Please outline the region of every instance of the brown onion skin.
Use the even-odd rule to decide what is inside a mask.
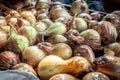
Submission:
[[[7,35],[4,33],[0,32],[0,51],[3,51],[4,49],[4,47],[7,41]]]
[[[102,73],[98,72],[92,72],[87,74],[81,79],[84,80],[110,80],[109,77]]]
[[[33,67],[29,65],[26,63],[20,63],[15,65],[11,68],[14,70],[18,70],[21,71],[30,72],[37,76],[37,74],[33,68]]]
[[[55,75],[48,80],[79,80],[73,76],[72,75],[63,73],[64,74],[59,74]]]
[[[0,60],[1,58],[0,63],[0,68],[7,69],[12,68],[12,66],[13,66],[18,63],[19,63],[19,59],[17,55],[14,53],[10,51],[5,51],[1,53],[0,54]]]
[[[78,46],[74,49],[74,56],[81,56],[87,59],[88,61],[92,63],[95,59],[95,56],[93,50],[91,49],[92,48],[86,45],[80,45]]]
[[[93,62],[97,70],[95,71],[101,72],[109,76],[116,77],[114,78],[119,78],[120,76],[120,58],[119,57],[104,55],[106,56],[101,56],[95,59],[95,61]]]

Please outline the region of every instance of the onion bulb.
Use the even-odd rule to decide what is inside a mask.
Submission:
[[[1,58],[0,63],[0,68],[3,69],[8,69],[12,68],[12,66],[16,65],[19,61],[19,60],[18,56],[14,53],[10,51],[4,51],[0,53],[0,60]]]
[[[30,46],[26,48],[22,54],[22,62],[26,63],[32,66],[32,67],[36,67],[41,60],[42,60],[46,55],[47,54],[40,49],[38,48],[40,47],[34,46]]]
[[[24,50],[26,48],[29,46],[29,40],[24,36],[17,34],[12,30],[14,29],[11,29],[11,34],[7,41],[5,45],[5,50],[12,51],[20,56],[21,56],[21,54]]]
[[[22,11],[20,15],[23,19],[25,19],[30,22],[33,27],[36,22],[36,19],[34,15],[31,11]]]
[[[77,14],[84,13],[88,13],[89,11],[88,12],[88,7],[87,3],[83,0],[77,0],[73,2],[70,10],[73,15],[77,13]]]
[[[93,51],[89,46],[85,45],[81,45],[77,46],[74,50],[74,56],[81,56],[85,58],[90,62],[92,63],[95,59],[95,56]]]
[[[101,44],[101,39],[99,34],[96,30],[92,29],[88,29],[80,33],[80,37],[81,35],[85,40],[86,41],[82,44],[85,44],[89,46],[94,50],[99,48]]]
[[[89,63],[85,58],[81,57],[74,57],[67,60],[63,60],[63,59],[57,56],[53,55],[50,55],[46,57],[38,64],[37,71],[37,72],[39,76],[42,80],[47,80],[51,78],[53,76],[60,73],[69,73],[75,76],[77,76],[83,73],[84,72],[88,72],[90,68],[91,65]]]
[[[83,78],[82,80],[110,80],[109,77],[104,74],[100,72],[93,72],[86,74]]]
[[[34,45],[36,43],[37,39],[36,40],[37,35],[37,32],[33,27],[29,26],[23,26],[18,30],[18,34],[25,36],[29,41],[30,46],[31,45]]]
[[[42,33],[43,35],[48,36],[59,34],[61,34],[61,35],[65,33],[67,29],[65,24],[64,24],[60,22],[56,22],[53,24],[46,30]]]
[[[116,41],[118,35],[117,32],[115,25],[114,25],[111,23],[107,21],[100,21],[98,24],[98,28],[97,26],[96,31],[100,34],[101,38],[101,40],[105,45],[108,44],[112,43]]]
[[[93,62],[97,70],[95,71],[101,72],[107,75],[112,77],[119,78],[120,76],[120,70],[119,72],[120,68],[120,58],[118,57],[106,55],[102,56],[101,56],[95,59],[95,61]],[[115,80],[116,80],[116,79],[115,78]]]

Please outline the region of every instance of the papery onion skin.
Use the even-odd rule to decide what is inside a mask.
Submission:
[[[81,56],[85,58],[91,63],[95,60],[95,56],[93,50],[91,49],[92,48],[86,45],[81,45],[77,46],[74,50],[74,56]]]
[[[101,40],[105,45],[108,44],[115,42],[116,42],[116,41],[118,34],[115,26],[111,23],[107,21],[102,21],[98,23],[98,28],[97,26],[96,31],[100,34],[101,38]]]
[[[101,56],[95,59],[95,61],[93,62],[97,70],[95,71],[101,72],[107,75],[112,77],[119,78],[120,76],[120,58],[118,57],[106,55],[105,56]]]
[[[14,53],[10,51],[3,51],[5,52],[1,52],[0,55],[0,60],[1,58],[0,63],[0,68],[3,69],[9,69],[13,67],[11,66],[17,65],[15,64],[19,63],[19,59],[17,55]]]
[[[102,73],[98,72],[91,72],[87,74],[83,77],[83,79],[81,80],[110,80],[109,77]]]
[[[46,56],[46,53],[44,52],[40,49],[39,48],[38,46],[30,46],[26,48],[22,54],[22,62],[26,63],[32,66],[32,67],[36,67],[41,60]]]

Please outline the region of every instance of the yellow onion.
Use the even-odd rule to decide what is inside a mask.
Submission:
[[[120,43],[115,42],[117,43],[112,43],[108,45],[103,49],[105,49],[104,53],[106,54],[115,56],[120,57]]]
[[[55,35],[48,37],[46,41],[52,43],[53,44],[66,42],[67,40],[67,38],[62,35],[56,34],[58,35]]]
[[[96,30],[92,29],[88,29],[80,33],[80,37],[81,35],[85,40],[83,41],[86,41],[82,44],[85,44],[89,46],[94,50],[99,48],[101,44],[101,39],[99,34]]]
[[[46,53],[44,52],[40,49],[39,48],[38,46],[30,46],[26,48],[22,54],[22,62],[26,63],[32,66],[32,67],[36,67],[41,60],[46,56]]]
[[[77,46],[74,50],[74,56],[81,56],[85,58],[90,62],[92,63],[95,59],[95,56],[93,51],[89,46],[85,45],[81,45]]]
[[[4,51],[3,50],[7,41],[7,35],[4,33],[0,32],[0,51]]]
[[[37,75],[37,74],[33,68],[33,67],[25,63],[20,63],[15,65],[11,68],[14,70],[22,71],[31,73],[35,75],[36,77]]]
[[[36,5],[36,9],[48,9],[49,7],[50,2],[51,4],[51,0],[38,0]]]
[[[40,13],[42,14],[38,14],[37,19],[38,21],[44,19],[48,18],[47,14],[45,13]]]
[[[88,23],[88,28],[91,29],[96,29],[98,26],[98,21],[94,20],[90,20]]]
[[[20,57],[21,55],[21,54],[24,50],[26,48],[29,46],[29,42],[27,38],[26,37],[15,33],[16,32],[12,29],[11,28],[11,32],[10,36],[7,41],[5,45],[5,50],[11,51],[19,55]]]
[[[63,73],[64,74],[60,73],[62,74],[58,74],[53,76],[48,80],[79,80],[73,76],[72,75]]]
[[[48,80],[53,76],[57,74],[64,73],[69,73],[75,76],[79,76],[78,75],[80,76],[83,72],[88,72],[90,68],[90,64],[89,63],[85,58],[81,57],[74,57],[67,60],[63,60],[63,59],[57,56],[53,55],[50,55],[46,57],[38,64],[37,71],[37,72],[39,76],[42,80]]]
[[[44,25],[44,23],[39,21],[38,23],[37,21],[33,27],[36,29],[37,32],[41,32],[46,30],[47,27],[45,23]]]
[[[14,29],[18,30],[22,25],[30,25],[30,24],[27,20],[23,19],[14,18],[10,18],[9,20],[8,18],[8,24],[11,26],[12,25]]]
[[[73,15],[77,13],[77,14],[84,13],[88,13],[89,11],[88,12],[88,7],[87,3],[83,0],[77,0],[73,2],[70,10]]]
[[[97,26],[96,31],[100,34],[101,38],[101,40],[105,45],[108,44],[115,42],[117,38],[117,34],[118,36],[117,31],[115,25],[114,25],[111,23],[107,21],[100,21],[98,24],[98,28]]]
[[[48,27],[52,25],[54,23],[49,19],[42,19],[41,22],[45,23],[47,26]]]
[[[7,18],[17,17],[15,18],[20,17],[20,15],[18,11],[14,10],[10,10],[9,12],[9,9],[6,15]]]
[[[13,66],[19,62],[19,60],[18,56],[14,53],[10,51],[4,51],[0,53],[0,60],[1,58],[0,63],[0,68],[5,69],[13,68],[11,67]]]
[[[18,34],[25,36],[29,41],[30,46],[31,45],[34,45],[37,41],[36,36],[37,38],[37,31],[31,26],[23,26],[18,30]]]
[[[88,20],[87,21],[92,19],[91,15],[87,13],[82,13],[77,16],[79,18],[83,18],[84,20]]]
[[[36,22],[36,19],[34,15],[31,11],[22,11],[20,15],[23,19],[25,19],[30,22],[33,27]]]
[[[64,34],[65,33],[67,29],[66,30],[66,25],[60,22],[56,22],[53,24],[48,28],[47,27],[47,31],[46,29],[42,34],[46,36],[49,36],[59,34]]]
[[[66,9],[59,4],[55,4],[57,5],[53,5],[50,11],[50,15],[51,19],[55,21],[57,19],[61,17],[67,19],[65,20],[69,20],[71,17],[71,16]]]
[[[119,72],[120,68],[120,58],[118,57],[106,55],[107,56],[101,56],[95,59],[94,64],[97,70],[95,71],[101,72],[109,76],[117,78],[120,78],[120,70]],[[115,80],[117,80],[116,78]]]
[[[110,80],[109,77],[104,74],[100,72],[93,72],[86,74],[83,78],[82,80]]]
[[[86,21],[82,18],[77,18],[75,19],[75,23],[76,29],[80,32],[81,32],[87,29],[87,25]]]

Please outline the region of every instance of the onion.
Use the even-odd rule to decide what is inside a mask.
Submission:
[[[7,41],[7,35],[4,33],[0,32],[0,51],[4,51],[3,50]]]
[[[110,22],[116,27],[118,34],[118,38],[119,40],[120,32],[120,17],[118,15],[114,14],[108,14],[102,18],[104,19],[102,20],[105,20]]]
[[[95,31],[98,26],[98,21],[94,20],[90,20],[88,23],[88,28],[91,29],[95,29]]]
[[[61,17],[67,19],[65,20],[69,20],[71,17],[71,16],[65,8],[60,7],[56,7],[56,5],[54,6],[53,6],[51,10],[50,11],[50,15],[51,19],[55,21],[57,19]],[[57,5],[58,6],[59,6],[61,5]]]
[[[119,78],[120,76],[120,70],[119,72],[120,68],[120,58],[119,57],[111,56],[105,55],[107,56],[101,56],[95,59],[94,64],[97,70],[95,71],[101,72],[107,75],[112,77]],[[116,79],[115,78],[115,80],[116,80]]]
[[[55,35],[48,37],[49,38],[45,41],[52,43],[53,44],[66,42],[67,40],[67,38],[62,35],[56,34],[58,35]]]
[[[92,19],[91,15],[90,15],[87,13],[82,13],[80,14],[76,17],[81,18],[82,18],[87,21]]]
[[[17,17],[15,18],[20,17],[19,11],[18,13],[16,10],[11,10],[7,12],[7,18],[10,18],[15,17],[13,18]]]
[[[95,56],[93,51],[89,46],[85,45],[81,45],[77,46],[74,50],[74,56],[81,56],[85,58],[90,62],[92,63],[95,59]]]
[[[0,60],[1,58],[0,63],[0,68],[5,69],[9,69],[10,68],[19,62],[18,56],[14,53],[10,51],[5,51],[1,53],[0,54]]]
[[[46,30],[44,30],[46,31],[42,33],[43,35],[48,36],[59,34],[64,34],[65,33],[67,29],[66,30],[66,25],[60,22],[57,22],[53,24]]]
[[[37,75],[37,74],[33,68],[33,67],[25,63],[20,63],[15,65],[11,68],[14,70],[22,71],[31,73],[35,75],[36,77]]]
[[[34,28],[35,28],[37,32],[41,32],[46,30],[47,28],[46,24],[42,22],[38,21],[40,22],[36,22],[34,26]]]
[[[37,32],[33,27],[29,26],[25,26],[21,27],[18,31],[18,34],[25,36],[29,41],[30,46],[31,45],[34,45],[37,41],[36,36],[37,38]]]
[[[63,73],[64,74],[58,74],[53,76],[48,80],[79,80],[77,79],[73,76],[72,75]]]
[[[81,57],[74,57],[67,60],[63,60],[63,59],[57,56],[53,55],[50,55],[46,57],[38,64],[37,71],[38,74],[42,80],[47,80],[51,78],[53,76],[57,74],[64,73],[69,73],[75,76],[79,76],[78,75],[80,76],[83,72],[88,72],[90,68],[90,64],[89,63],[85,58]]]
[[[77,14],[84,13],[88,13],[89,11],[88,12],[88,7],[87,3],[83,0],[77,0],[73,2],[70,10],[73,15],[77,13]]]
[[[102,73],[98,72],[93,72],[86,74],[83,78],[82,80],[110,80],[109,77]]]
[[[38,14],[37,19],[38,21],[43,19],[47,19],[48,17],[46,13],[40,13],[42,14]]]
[[[50,2],[51,4],[51,0],[38,0],[36,5],[36,9],[48,9],[49,7]]]
[[[30,46],[26,48],[22,54],[22,61],[32,66],[32,67],[36,67],[41,60],[46,56],[46,53],[44,52],[40,49],[38,48],[40,47],[34,46]]]
[[[81,32],[87,29],[87,25],[86,21],[82,18],[77,18],[75,19],[75,23],[76,29],[80,32]]]
[[[25,19],[30,22],[33,27],[36,22],[36,19],[34,15],[31,11],[22,11],[21,14],[20,14],[23,19]]]
[[[115,56],[120,57],[120,43],[119,43],[115,42],[117,43],[112,43],[106,46],[105,49],[104,53],[107,54]],[[110,50],[108,51],[106,51],[106,48]]]
[[[42,19],[41,22],[45,23],[47,26],[48,27],[52,25],[54,23],[49,19]]]
[[[101,44],[101,39],[99,34],[96,30],[92,29],[88,29],[80,33],[80,37],[81,35],[85,40],[83,41],[86,41],[82,44],[85,44],[89,46],[94,50],[99,48]]]
[[[117,38],[117,31],[115,26],[111,23],[107,21],[102,21],[98,23],[98,28],[97,26],[96,31],[100,34],[101,38],[101,40],[105,45],[108,44],[115,42]]]
[[[29,42],[27,38],[21,35],[16,34],[13,30],[12,28],[11,30],[11,34],[7,41],[5,45],[5,50],[12,51],[17,54],[21,57],[21,54],[24,50],[26,48],[29,46]]]

